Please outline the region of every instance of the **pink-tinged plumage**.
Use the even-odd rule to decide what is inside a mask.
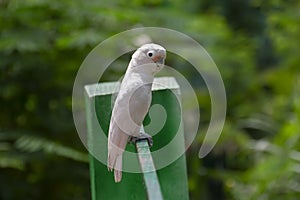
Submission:
[[[115,182],[120,182],[122,178],[122,171],[123,153],[126,147],[129,136],[138,136],[141,125],[150,107],[152,95],[151,93],[151,89],[155,73],[161,70],[164,64],[164,60],[166,56],[166,52],[164,48],[155,44],[146,44],[139,48],[133,55],[126,72],[113,108],[112,115],[110,123],[108,141],[108,157],[107,164],[109,172],[114,170],[114,176]]]

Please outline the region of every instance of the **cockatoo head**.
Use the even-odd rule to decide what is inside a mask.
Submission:
[[[132,63],[133,67],[136,67],[141,66],[145,69],[146,68],[153,73],[155,73],[159,71],[163,68],[165,59],[166,57],[166,51],[162,46],[152,43],[148,44],[146,44],[142,46],[138,49],[135,52],[132,56]]]

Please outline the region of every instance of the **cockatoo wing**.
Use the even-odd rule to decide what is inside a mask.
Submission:
[[[122,160],[123,151],[125,150],[129,135],[130,136],[138,136],[139,131],[142,123],[149,109],[151,101],[151,84],[147,84],[139,87],[132,87],[131,86],[132,90],[122,91],[118,96],[115,103],[112,115],[110,124],[108,148],[108,169],[112,171],[114,169],[115,182],[120,182],[122,177]]]

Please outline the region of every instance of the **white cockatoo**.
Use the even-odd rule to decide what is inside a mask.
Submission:
[[[139,137],[140,129],[143,121],[150,107],[152,96],[151,89],[154,78],[154,74],[163,68],[166,55],[166,51],[162,46],[152,43],[150,44],[145,44],[135,51],[129,64],[116,99],[112,112],[109,130],[108,143],[108,159],[107,163],[109,172],[110,171],[114,170],[114,176],[115,182],[120,182],[122,177],[122,156],[129,138],[132,137]]]

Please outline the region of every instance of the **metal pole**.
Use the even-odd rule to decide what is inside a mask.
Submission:
[[[149,145],[149,141],[147,138],[143,138],[136,141],[136,148],[138,153],[138,157],[141,169],[142,169],[144,181],[145,183],[147,194],[149,200],[163,200],[160,185],[154,164],[151,154]],[[142,125],[141,130],[141,134],[145,134],[144,130]]]

